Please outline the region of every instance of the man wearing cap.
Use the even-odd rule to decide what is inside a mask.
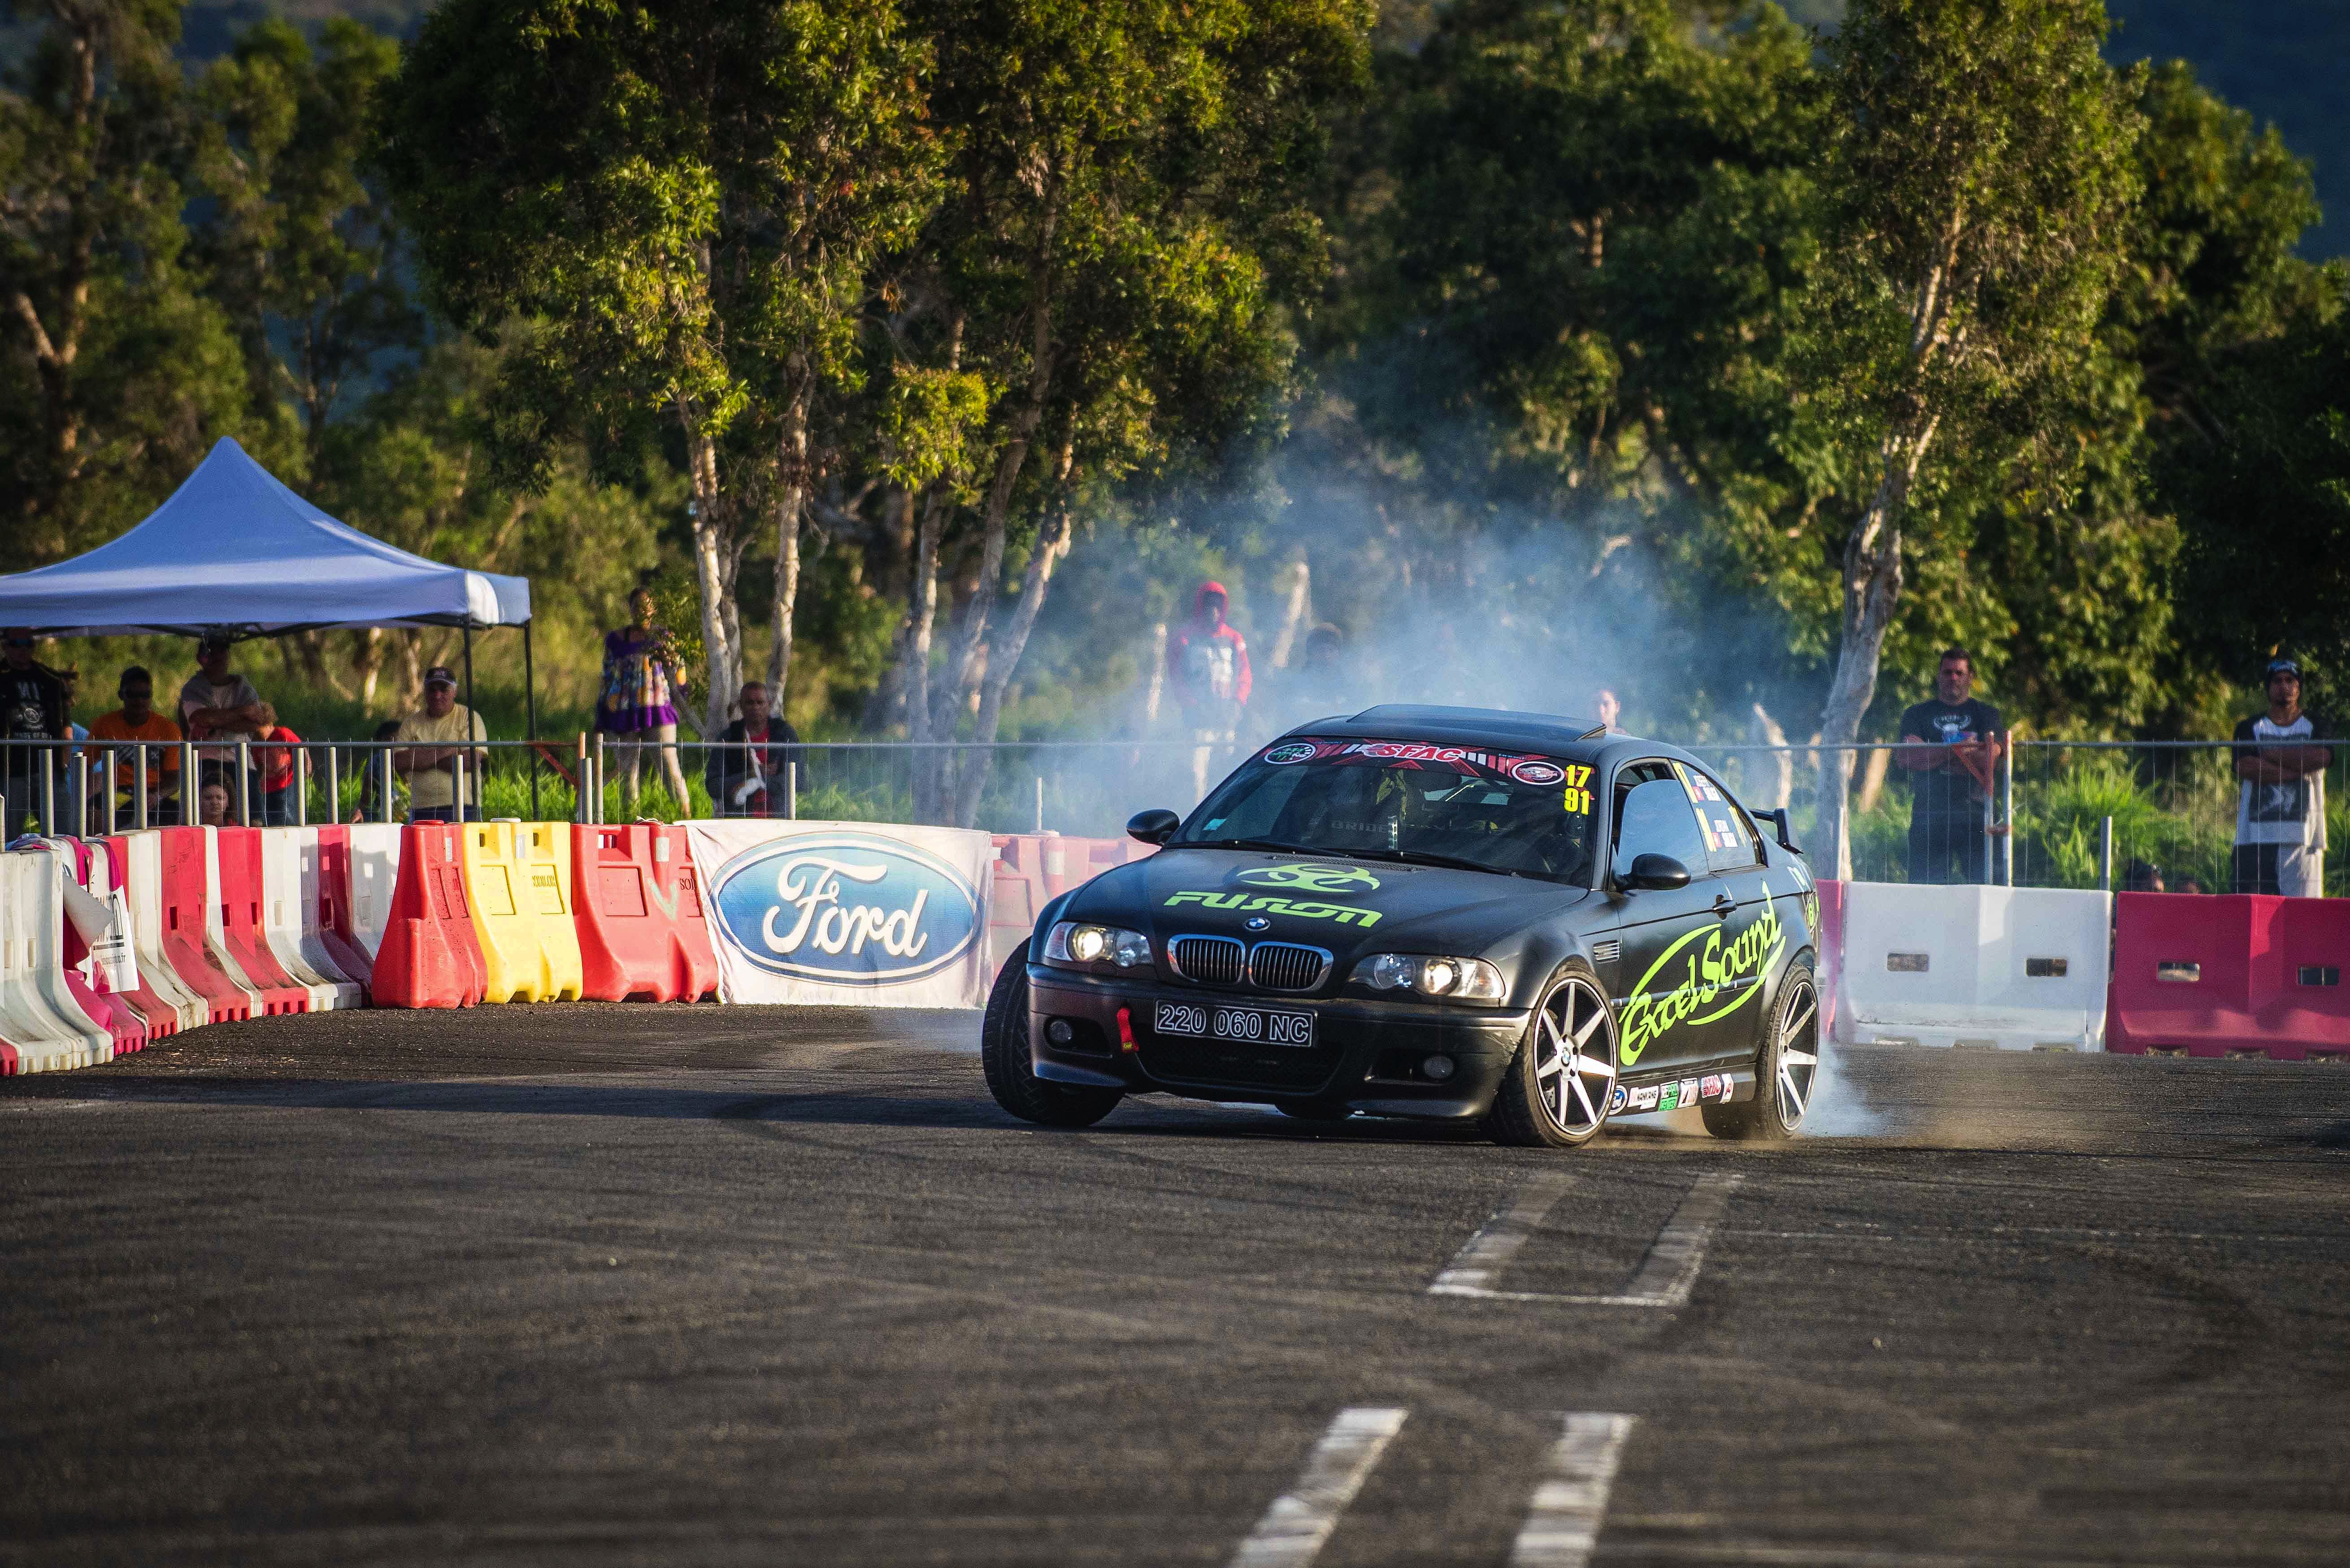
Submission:
[[[2334,740],[2331,729],[2301,709],[2302,675],[2296,660],[2277,657],[2265,669],[2268,712],[2241,720],[2234,732],[2234,770],[2241,782],[2233,852],[2233,892],[2309,898],[2323,897],[2323,856],[2325,846],[2324,772],[2331,760],[2330,746],[2311,742]]]
[[[69,732],[69,718],[62,682],[32,658],[36,639],[28,628],[9,628],[0,636],[5,660],[0,660],[0,741],[65,740]],[[45,769],[62,766],[59,752],[10,744],[0,761],[0,795],[5,795],[6,815],[0,822],[0,841],[15,837],[30,817],[36,817],[41,808],[41,780]],[[56,808],[62,819],[66,803],[57,799]]]
[[[179,699],[182,724],[188,740],[200,743],[196,752],[200,777],[215,774],[234,781],[239,756],[234,742],[258,739],[263,698],[248,680],[230,670],[231,639],[224,632],[211,632],[201,639],[198,653],[199,671],[183,684]],[[257,820],[262,815],[257,773],[246,781],[251,815]],[[203,746],[205,742],[226,742]]]
[[[424,675],[423,709],[404,718],[394,739],[401,747],[391,753],[393,768],[409,781],[411,823],[459,821],[455,802],[455,776],[459,761],[463,760],[466,776],[466,804],[462,820],[481,821],[480,787],[488,753],[479,745],[488,738],[481,717],[455,701],[456,677],[446,666],[434,666]]]

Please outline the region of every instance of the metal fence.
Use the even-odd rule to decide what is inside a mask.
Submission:
[[[1184,811],[1243,753],[1182,742],[958,743],[823,742],[766,748],[694,742],[632,748],[587,735],[564,742],[492,742],[440,767],[467,815],[594,821],[743,815],[896,822],[962,820],[986,831],[1116,836],[1134,811],[1159,805]],[[1981,815],[1985,879],[2022,886],[2090,888],[2147,883],[2228,891],[2242,784],[2230,742],[2024,742],[2008,753]],[[10,836],[30,818],[45,831],[93,834],[191,820],[179,779],[224,783],[227,821],[255,824],[403,820],[411,807],[412,749],[397,742],[210,744],[0,741]],[[1911,880],[1914,786],[1895,746],[1691,746],[1751,807],[1788,806],[1798,843],[1816,837],[1822,757],[1846,758],[1853,874],[1863,880]],[[2322,781],[2329,842],[2350,824],[2350,749],[2341,746]],[[2326,874],[2329,895],[2350,894],[2350,867]]]

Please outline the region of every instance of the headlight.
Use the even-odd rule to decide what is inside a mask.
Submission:
[[[1140,932],[1114,927],[1060,921],[1049,931],[1044,952],[1046,961],[1076,967],[1107,964],[1122,970],[1149,965],[1152,960],[1149,939]]]
[[[1496,1002],[1505,1000],[1506,989],[1501,971],[1487,961],[1470,958],[1379,953],[1360,961],[1352,973],[1354,981],[1384,991],[1408,990],[1431,996],[1468,1001]]]

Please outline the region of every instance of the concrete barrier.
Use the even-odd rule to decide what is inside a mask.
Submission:
[[[582,986],[580,950],[571,911],[568,834],[558,854],[555,838],[562,825],[499,820],[463,826],[461,851],[466,890],[484,965],[484,1002],[491,1003],[578,1000]]]
[[[348,1009],[361,1005],[361,985],[342,973],[325,948],[319,926],[317,827],[280,827],[258,829],[263,877],[263,932],[270,952],[282,971],[307,992],[309,1012]]]
[[[0,1041],[6,1046],[5,1070],[15,1073],[65,1070],[110,1061],[113,1043],[108,1029],[83,1011],[66,983],[63,943],[65,869],[59,858],[49,852],[0,853]]]
[[[2100,892],[1980,887],[1924,887],[1853,882],[1845,885],[1843,949],[1836,1040],[1846,1044],[1888,1044],[2092,1052],[2103,1049],[2112,896]]]

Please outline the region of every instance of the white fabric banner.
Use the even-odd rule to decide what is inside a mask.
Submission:
[[[906,1007],[982,1008],[991,983],[986,937],[994,852],[990,835],[966,830],[869,823],[755,820],[694,821],[684,824],[708,910],[720,972],[720,999],[727,1002]]]

